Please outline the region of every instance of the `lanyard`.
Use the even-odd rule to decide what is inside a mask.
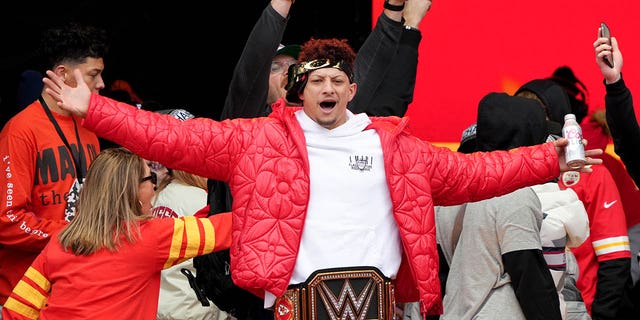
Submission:
[[[84,175],[82,172],[82,156],[84,152],[79,135],[77,125],[74,117],[72,116],[75,132],[78,151],[77,156],[73,152],[62,130],[53,116],[48,106],[41,95],[38,99],[42,106],[49,119],[52,123],[61,139],[70,152],[74,165],[76,173],[76,177],[81,185],[84,179]]]

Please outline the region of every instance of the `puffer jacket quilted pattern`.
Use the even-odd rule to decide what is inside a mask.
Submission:
[[[282,100],[274,105],[272,114],[266,118],[226,120],[221,122],[198,118],[183,121],[151,112],[140,111],[135,108],[98,95],[92,95],[89,111],[83,125],[100,135],[130,149],[144,158],[161,162],[169,167],[228,182],[234,195],[233,212],[233,239],[230,250],[233,276],[236,284],[259,295],[263,295],[265,290],[279,296],[286,290],[295,265],[309,197],[309,168],[304,136],[294,114],[296,108],[286,107]],[[396,298],[398,302],[421,301],[422,311],[428,314],[441,313],[440,289],[437,276],[438,260],[435,237],[433,205],[451,205],[484,199],[510,192],[525,186],[548,181],[559,174],[557,153],[551,143],[521,149],[516,152],[500,152],[466,155],[432,145],[409,135],[406,130],[408,118],[373,118],[370,127],[378,132],[382,143],[387,177],[394,213],[403,243],[404,255],[396,280]]]

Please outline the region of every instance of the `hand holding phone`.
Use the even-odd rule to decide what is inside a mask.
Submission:
[[[600,27],[600,37],[604,37],[608,39],[608,44],[611,45],[611,33],[609,27],[603,22],[601,22]],[[613,58],[612,53],[611,55],[605,56],[603,57],[604,61],[609,67],[614,68]]]

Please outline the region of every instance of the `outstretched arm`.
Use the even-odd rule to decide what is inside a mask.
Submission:
[[[558,159],[560,170],[560,172],[572,171],[576,171],[576,170],[568,166],[566,162],[565,148],[568,144],[568,140],[564,138],[560,138],[552,142],[553,143],[558,154]],[[583,172],[592,172],[591,165],[598,165],[603,163],[602,159],[594,158],[594,156],[602,155],[603,151],[602,149],[591,149],[589,150],[585,150],[585,154],[586,164],[581,168],[578,171]],[[587,144],[587,140],[583,140],[585,145]]]
[[[246,128],[256,123],[252,121],[228,120],[220,122],[205,118],[198,118],[182,121],[171,116],[138,109],[133,106],[91,93],[78,70],[73,70],[79,85],[75,88],[64,83],[64,79],[49,71],[45,80],[46,90],[62,109],[85,118],[82,122],[83,127],[95,132],[99,136],[106,138],[129,149],[147,160],[160,162],[171,168],[188,172],[209,178],[227,181],[232,172],[235,158],[239,153],[229,152],[233,145],[240,148],[247,140],[242,140],[243,136],[251,134],[250,130],[243,132],[237,130],[242,127]],[[187,152],[191,157],[184,157]],[[241,121],[245,125],[238,125]]]

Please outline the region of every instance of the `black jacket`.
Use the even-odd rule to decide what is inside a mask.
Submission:
[[[607,122],[613,139],[614,147],[616,154],[618,154],[625,165],[630,175],[638,186],[640,183],[640,128],[636,119],[631,92],[626,86],[623,78],[613,84],[605,84],[606,90],[605,101]]]

